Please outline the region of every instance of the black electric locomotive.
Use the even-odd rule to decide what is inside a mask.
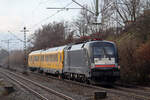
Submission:
[[[118,54],[117,49],[115,43],[108,41],[89,41],[89,42],[78,44],[72,45],[68,45],[64,50],[64,62],[63,75],[65,78],[74,79],[85,81],[89,81],[98,83],[103,82],[115,82],[120,76],[120,67],[118,64]]]

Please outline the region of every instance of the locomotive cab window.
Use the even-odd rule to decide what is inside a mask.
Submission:
[[[96,57],[101,57],[99,58],[108,57],[115,57],[115,49],[113,45],[111,44],[105,44],[101,45],[97,45],[93,47],[93,56]]]

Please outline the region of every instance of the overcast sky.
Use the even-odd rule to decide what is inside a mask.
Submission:
[[[70,5],[67,7],[75,7],[79,8],[80,7],[76,4],[71,1],[73,0],[0,0],[0,36],[0,40],[9,39],[7,38],[15,39],[12,35],[8,34],[8,31],[10,31],[15,34],[20,38],[23,39],[23,33],[20,32],[20,30],[22,30],[24,26],[26,26],[30,32],[29,31],[28,35],[31,34],[42,25],[43,25],[50,22],[57,21],[57,22],[62,21],[70,21],[76,18],[76,17],[79,13],[80,10],[74,10],[62,11],[55,15],[54,14],[59,10],[49,10],[45,8],[50,7],[65,7],[66,5]],[[90,5],[91,1],[93,3],[94,0],[75,0],[78,2],[83,5],[86,4]],[[54,15],[53,17],[48,17],[51,16]],[[1,45],[3,44],[5,43],[1,43]]]

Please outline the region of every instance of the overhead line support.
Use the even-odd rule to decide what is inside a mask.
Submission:
[[[21,32],[24,32],[24,69],[23,73],[26,74],[27,74],[27,54],[26,41],[26,32],[28,32],[28,30],[26,28],[25,26]]]

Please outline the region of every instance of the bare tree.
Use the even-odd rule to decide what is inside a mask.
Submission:
[[[4,50],[6,49],[1,49],[0,52],[0,63],[3,64],[3,60],[8,57],[8,51]]]
[[[43,25],[42,28],[42,29],[37,30],[34,35],[33,42],[32,42],[34,50],[35,49],[42,49],[42,48],[44,49],[50,47],[58,46],[64,44],[65,36],[65,29],[64,22],[59,22],[61,23],[52,22],[54,23],[51,23],[47,25]]]
[[[149,7],[150,1],[148,0],[112,0],[113,3],[111,4],[111,8],[114,8],[109,10],[114,12],[111,17],[111,19],[117,20],[117,24],[118,22],[121,26],[122,23],[123,26],[130,23],[134,23],[135,22],[137,17],[138,17],[143,13],[144,9],[148,9]],[[115,17],[117,16],[118,18]]]
[[[74,27],[74,30],[76,30],[76,36],[81,37],[81,36],[85,36],[91,34],[94,30],[94,29],[91,24],[92,23],[94,19],[92,14],[85,9],[81,9],[79,16],[76,20],[75,19],[72,26]],[[88,7],[86,4],[85,7],[86,8],[88,9]]]

